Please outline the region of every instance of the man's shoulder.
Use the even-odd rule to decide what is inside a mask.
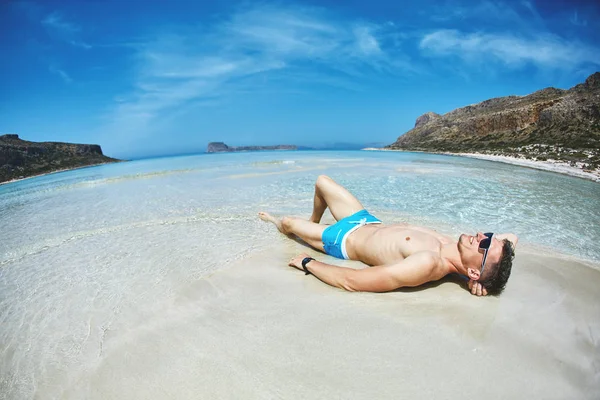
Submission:
[[[407,286],[417,286],[423,283],[440,279],[446,274],[442,266],[443,264],[439,255],[432,251],[420,251],[414,253],[408,257],[398,262],[387,266],[391,268],[387,271],[393,274],[400,283],[398,287]]]
[[[431,267],[432,268],[436,267],[441,261],[440,255],[432,251],[424,250],[413,253],[407,257],[400,258],[390,264],[398,265],[398,266],[402,265],[407,266],[405,265],[417,266],[423,268]]]
[[[427,250],[424,250],[413,253],[406,259],[410,258],[414,262],[416,262],[425,266],[437,266],[442,260],[440,254],[433,251]]]
[[[440,254],[434,251],[425,250],[412,254],[409,258],[415,260],[412,262],[418,263],[422,268],[426,268],[430,270],[433,274],[437,275],[441,275],[445,270],[445,264]]]

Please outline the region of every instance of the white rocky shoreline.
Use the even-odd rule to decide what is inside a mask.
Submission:
[[[427,152],[425,153],[440,154],[481,159],[484,160],[500,162],[554,172],[591,180],[600,183],[600,170],[584,170],[576,166],[572,166],[568,163],[550,159],[544,161],[501,155],[494,155],[471,152],[467,153],[439,152]],[[380,148],[364,148],[365,151],[390,151],[409,152],[408,150],[403,150]],[[411,150],[410,152],[425,152]]]

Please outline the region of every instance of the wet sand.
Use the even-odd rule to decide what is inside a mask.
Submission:
[[[163,314],[119,332],[107,332],[97,364],[70,381],[67,390],[54,394],[64,398],[116,399],[187,398],[237,398],[260,399],[334,398],[347,399],[437,398],[460,399],[471,396],[481,396],[487,399],[597,399],[600,395],[600,356],[598,346],[600,335],[600,271],[579,262],[535,253],[526,249],[519,249],[511,279],[505,293],[499,297],[477,298],[454,281],[444,280],[419,288],[380,294],[343,292],[285,265],[285,260],[306,248],[290,240],[282,249],[275,247],[198,281],[189,282]],[[342,265],[360,268],[360,263],[335,260],[313,251],[314,256]],[[52,393],[53,382],[49,380],[36,393]]]

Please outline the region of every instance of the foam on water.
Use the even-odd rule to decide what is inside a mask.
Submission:
[[[366,207],[386,221],[425,224],[452,234],[480,231],[515,232],[524,243],[550,248],[570,256],[594,262],[600,261],[600,186],[590,181],[488,161],[416,153],[332,152],[271,152],[191,156],[135,161],[54,174],[0,186],[0,392],[7,398],[60,397],[76,386],[79,378],[92,374],[107,348],[115,345],[141,326],[161,313],[173,311],[172,306],[191,283],[252,254],[269,249],[278,254],[290,251],[290,241],[256,216],[258,211],[305,216],[310,214],[315,178],[327,173],[354,192]]]

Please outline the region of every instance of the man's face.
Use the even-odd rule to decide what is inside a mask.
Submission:
[[[458,247],[462,262],[464,267],[479,271],[481,271],[482,262],[485,250],[479,248],[481,241],[487,238],[482,232],[477,232],[474,236],[472,235],[462,234],[459,239]],[[492,238],[490,246],[488,250],[487,256],[485,264],[486,268],[499,262],[502,256],[503,242],[494,235]]]

